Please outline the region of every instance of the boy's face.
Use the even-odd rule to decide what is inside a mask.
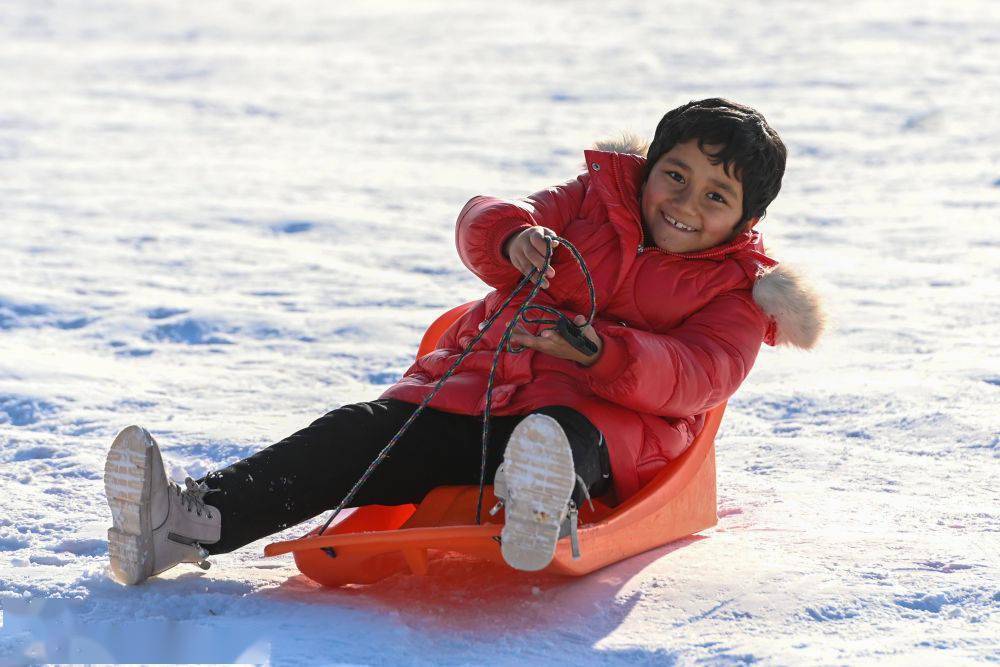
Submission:
[[[731,175],[727,175],[721,164],[712,164],[707,154],[700,149],[696,140],[692,139],[676,145],[657,160],[644,186],[642,194],[642,209],[645,232],[660,249],[681,253],[707,249],[729,240],[735,227],[742,217],[743,191],[740,181]],[[714,145],[705,145],[709,154],[717,153],[722,147]],[[752,219],[747,229],[756,224],[757,219]]]

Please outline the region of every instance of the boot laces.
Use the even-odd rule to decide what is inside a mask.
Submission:
[[[585,498],[590,507],[591,511],[596,511],[595,507],[592,500],[586,483],[580,474],[576,473],[576,484],[580,487]]]
[[[180,485],[173,481],[169,481],[170,486],[174,492],[179,498],[181,503],[189,512],[193,510],[200,516],[205,513],[209,519],[213,518],[211,511],[204,501],[204,497],[208,492],[218,491],[218,489],[210,489],[206,482],[197,483],[190,477],[186,477],[184,482],[185,489],[181,489]]]

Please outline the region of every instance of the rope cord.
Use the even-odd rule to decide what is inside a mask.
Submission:
[[[555,324],[567,319],[562,313],[550,307],[531,304],[541,286],[541,278],[547,271],[551,263],[553,238],[571,250],[583,273],[588,287],[591,307],[585,326],[592,324],[596,311],[596,295],[591,276],[579,251],[570,243],[563,238],[546,236],[546,253],[543,268],[533,270],[525,275],[493,315],[488,318],[479,332],[437,383],[432,391],[410,416],[341,501],[319,531],[317,535],[322,535],[342,510],[353,500],[357,493],[378,466],[384,460],[412,423],[428,404],[461,363],[472,351],[474,346],[488,331],[523,287],[538,273],[539,277],[525,301],[508,324],[495,353],[488,378],[485,409],[483,417],[481,469],[476,516],[476,525],[481,524],[481,511],[485,483],[486,461],[494,375],[501,351],[505,349],[512,354],[520,353],[524,347],[510,347],[509,340],[518,320],[530,323]],[[524,314],[533,308],[558,316],[555,320],[526,318]]]

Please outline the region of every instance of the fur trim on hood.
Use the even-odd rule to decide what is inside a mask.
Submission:
[[[624,130],[620,135],[595,142],[594,149],[602,151],[637,155],[641,157],[645,157],[648,149],[648,143],[635,134]]]
[[[773,338],[775,345],[790,345],[804,349],[811,349],[816,345],[826,325],[826,317],[820,296],[805,277],[794,269],[784,264],[780,264],[762,273],[757,279],[753,288],[753,298],[763,312],[771,318],[776,326]]]
[[[793,268],[782,263],[770,268],[762,269],[753,287],[753,298],[762,311],[770,318],[773,324],[768,333],[768,343],[775,345],[789,345],[809,350],[816,345],[826,325],[826,317],[820,296],[805,277]],[[595,142],[594,148],[603,151],[630,154],[645,157],[648,150],[648,143],[635,134],[624,130],[620,135]]]

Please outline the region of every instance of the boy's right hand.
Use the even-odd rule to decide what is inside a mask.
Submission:
[[[553,230],[542,226],[533,226],[511,237],[505,244],[503,251],[510,261],[522,274],[527,275],[535,268],[540,272],[544,265],[547,246],[545,238],[549,236],[552,240],[553,253],[558,244],[557,235]],[[551,266],[542,278],[542,288],[548,288],[550,279],[554,277],[555,271]],[[537,283],[538,274],[535,279]]]

